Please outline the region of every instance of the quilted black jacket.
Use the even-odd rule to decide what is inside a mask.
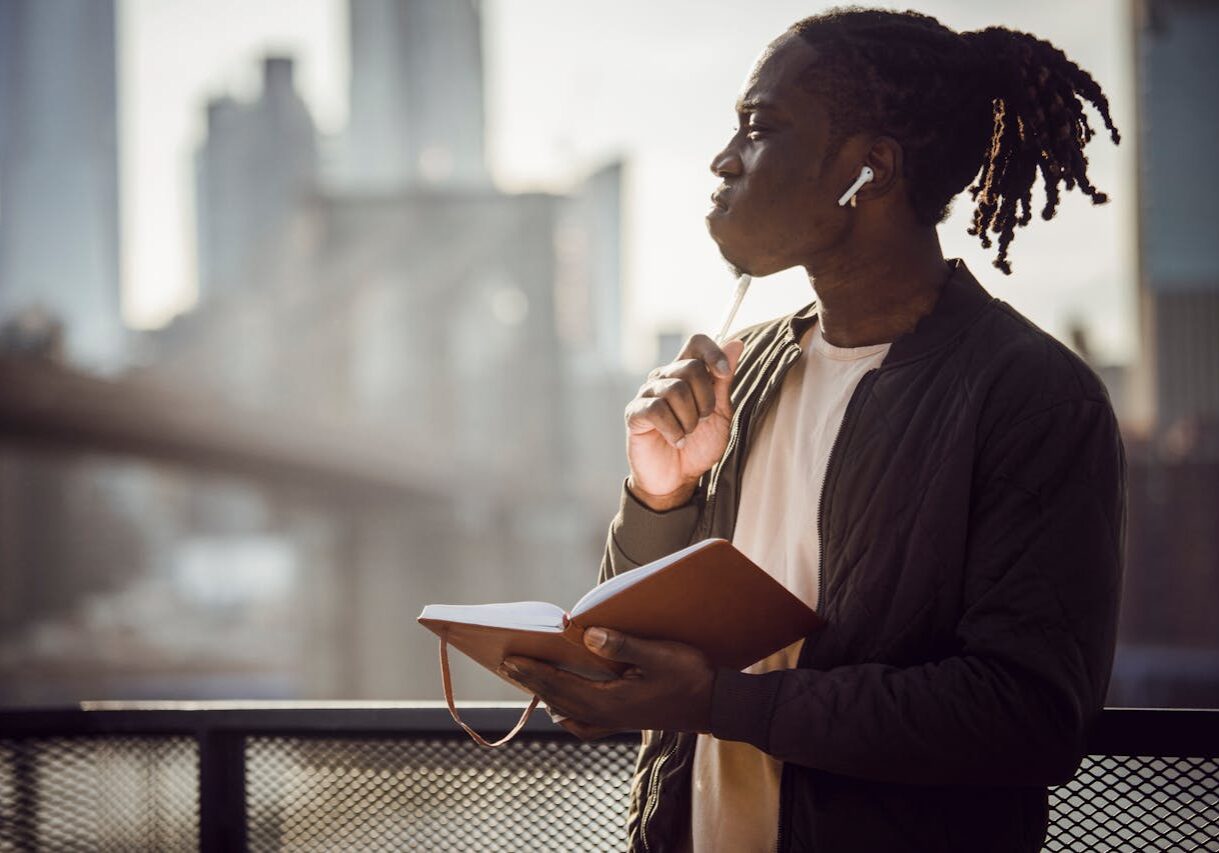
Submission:
[[[778,849],[830,853],[881,851],[1039,851],[1047,829],[1047,786],[1067,782],[1077,769],[1087,728],[1103,704],[1114,651],[1125,523],[1125,454],[1110,402],[1097,376],[1069,350],[982,288],[960,261],[955,261],[933,311],[893,343],[882,364],[862,377],[848,405],[828,466],[821,506],[808,509],[808,524],[821,524],[823,569],[820,609],[828,624],[807,639],[796,669],[758,675],[717,671],[712,705],[712,734],[752,744],[783,761]],[[800,351],[796,342],[817,316],[815,303],[801,313],[745,331],[746,348],[733,386],[734,426],[724,458],[703,479],[690,505],[654,514],[625,493],[607,543],[602,577],[635,567],[707,536],[732,537],[750,433]],[[694,734],[645,731],[633,785],[629,827],[630,850],[678,850],[688,835],[690,776]]]

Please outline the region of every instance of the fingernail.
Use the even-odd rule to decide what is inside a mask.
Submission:
[[[600,648],[605,645],[607,638],[606,631],[600,628],[593,627],[586,630],[584,636],[586,644],[592,648]]]
[[[513,663],[505,661],[500,666],[497,671],[502,675],[510,676],[519,675],[519,668]]]
[[[678,439],[674,444],[675,448],[679,449],[683,448],[686,442],[686,438],[684,437]]]
[[[729,362],[724,358],[720,358],[715,365],[717,373],[726,377],[729,373]]]

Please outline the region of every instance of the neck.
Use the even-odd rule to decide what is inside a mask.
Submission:
[[[845,254],[806,267],[818,300],[818,313],[822,334],[830,344],[840,347],[858,347],[890,342],[914,328],[920,318],[931,312],[949,272],[934,227],[909,231],[900,238],[871,244],[868,251]]]

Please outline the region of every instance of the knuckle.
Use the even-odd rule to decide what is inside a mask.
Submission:
[[[674,369],[670,375],[691,383],[699,382],[708,376],[707,366],[704,360],[700,359],[687,359],[674,364]]]
[[[648,381],[641,390],[642,397],[658,397],[662,394],[669,381],[666,377],[661,376]]]
[[[626,407],[625,412],[629,420],[632,417],[646,416],[660,405],[664,404],[663,398],[659,396],[649,395],[634,398]]]
[[[698,357],[705,349],[709,345],[714,346],[714,342],[706,335],[701,333],[692,335],[686,342],[682,349],[681,354],[682,357]]]
[[[653,418],[668,410],[668,405],[662,396],[644,398],[639,407],[640,414],[646,417]]]
[[[689,384],[685,380],[678,378],[673,378],[666,381],[662,388],[662,396],[670,398],[675,398],[685,401],[692,398],[693,392]]]
[[[625,415],[626,423],[646,423],[659,430],[671,429],[671,423],[674,418],[667,402],[663,397],[651,397],[638,400],[628,406]]]
[[[686,365],[697,359],[680,358],[676,360],[656,369],[653,381],[657,381],[669,379],[682,376]]]

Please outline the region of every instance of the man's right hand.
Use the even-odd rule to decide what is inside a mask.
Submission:
[[[739,339],[727,342],[722,349],[704,334],[691,337],[676,360],[653,371],[625,411],[629,470],[628,488],[636,498],[655,511],[665,511],[689,502],[700,477],[722,457],[727,445],[733,412],[728,394],[744,345]]]

